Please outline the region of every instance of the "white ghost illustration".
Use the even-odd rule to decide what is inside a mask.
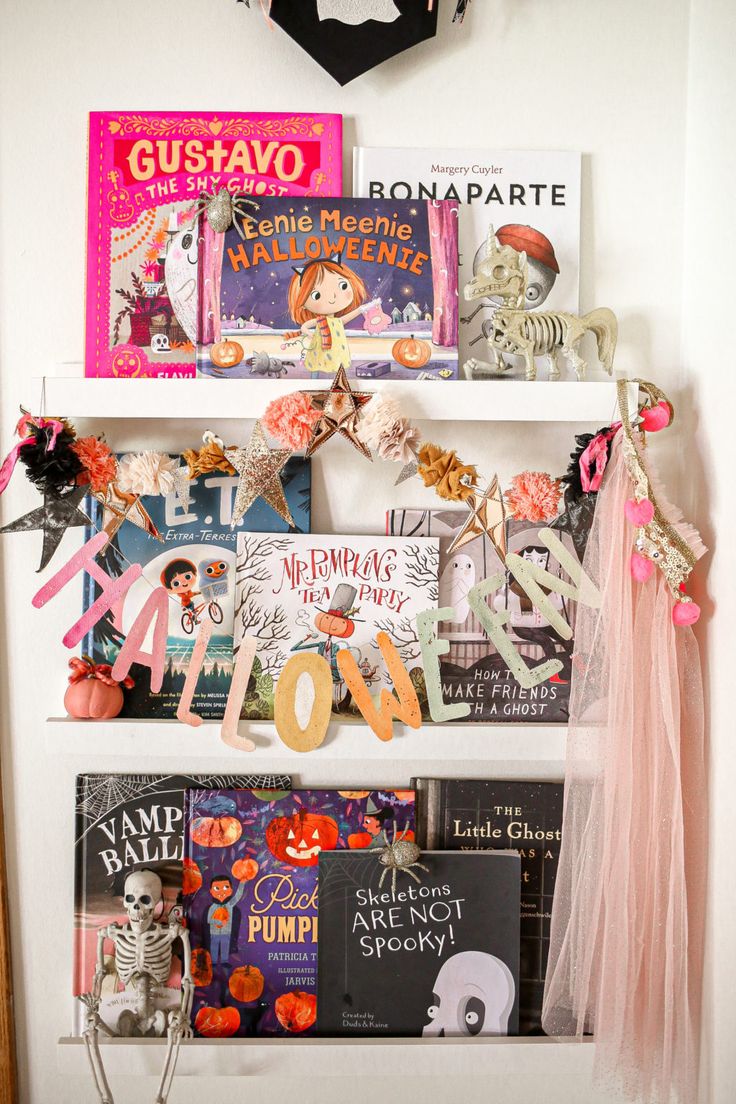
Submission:
[[[456,612],[452,624],[464,624],[469,615],[468,593],[475,584],[476,578],[476,569],[473,560],[466,555],[455,555],[449,559],[442,573],[439,583],[439,606],[452,606]]]
[[[198,248],[196,227],[186,226],[177,232],[170,245],[165,259],[165,279],[167,292],[177,319],[190,341],[196,344],[197,336],[197,276]]]
[[[318,18],[322,21],[328,19],[334,19],[345,24],[356,26],[372,19],[381,22],[394,22],[401,14],[393,0],[318,0],[317,6]]]
[[[441,966],[433,987],[432,1002],[428,1008],[429,1022],[423,1027],[422,1036],[459,1036],[504,1035],[508,1033],[508,1020],[515,1002],[515,982],[510,970],[502,960],[486,952],[466,951],[452,956]]]

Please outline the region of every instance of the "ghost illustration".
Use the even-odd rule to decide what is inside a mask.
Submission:
[[[508,1034],[508,1020],[515,1002],[515,983],[510,970],[502,960],[485,952],[467,951],[456,954],[443,963],[434,984],[432,1002],[428,1010],[429,1022],[423,1028],[422,1036],[468,1036]]]
[[[198,248],[196,227],[186,226],[179,230],[173,239],[167,253],[165,263],[165,281],[168,294],[177,319],[190,341],[196,344],[197,334],[197,276]]]
[[[439,583],[439,606],[452,606],[456,612],[452,624],[465,624],[470,612],[468,597],[470,589],[475,585],[476,577],[476,569],[473,560],[465,555],[456,555],[450,558],[443,571]]]
[[[394,22],[401,14],[393,0],[318,0],[317,7],[319,20],[335,19],[342,23],[355,26],[363,23],[371,19],[385,23]]]

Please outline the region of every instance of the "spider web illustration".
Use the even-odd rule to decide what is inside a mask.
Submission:
[[[374,850],[369,852],[337,852],[323,853],[320,857],[319,880],[319,901],[321,906],[330,905],[347,898],[348,894],[359,889],[378,891],[378,885],[382,872],[387,869],[379,860],[380,850]],[[385,888],[387,878],[381,891]]]

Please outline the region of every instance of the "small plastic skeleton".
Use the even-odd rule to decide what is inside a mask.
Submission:
[[[193,211],[192,224],[203,210],[212,230],[217,233],[225,233],[233,223],[241,238],[244,239],[244,234],[241,226],[236,217],[251,220],[252,212],[246,209],[246,204],[254,210],[258,210],[260,205],[242,193],[231,193],[223,186],[217,193],[200,192],[200,197]]]
[[[427,866],[418,861],[422,851],[417,844],[404,838],[407,831],[407,826],[397,837],[397,827],[394,823],[393,838],[390,843],[384,828],[382,833],[386,845],[379,853],[379,862],[387,868],[382,873],[379,882],[379,890],[387,874],[391,871],[392,877],[392,893],[396,890],[397,871],[407,872],[417,883],[421,883],[419,876],[413,872],[413,867],[418,867],[429,873]]]
[[[168,1037],[167,1046],[155,1104],[165,1104],[173,1078],[181,1039],[192,1037],[190,1020],[193,992],[189,935],[177,916],[170,916],[168,924],[156,923],[153,915],[163,901],[161,880],[152,870],[139,870],[126,877],[123,902],[129,919],[125,926],[114,923],[98,929],[97,960],[92,991],[79,997],[87,1009],[84,1037],[94,1081],[101,1104],[113,1104],[113,1098],[105,1073],[99,1046],[99,1033],[113,1038],[116,1033],[100,1018],[100,1003],[106,974],[110,967],[103,950],[107,939],[114,947],[114,969],[126,990],[135,994],[134,1008],[123,1010],[118,1021],[118,1035],[125,1037]],[[177,938],[181,941],[183,952],[180,1006],[170,1010],[156,1009],[153,997],[155,987],[167,983],[171,969],[172,947]]]
[[[549,378],[556,381],[560,376],[558,357],[560,351],[569,361],[579,381],[585,378],[586,364],[577,347],[585,333],[589,331],[595,334],[601,365],[611,375],[617,336],[617,322],[614,313],[606,308],[598,308],[581,317],[563,312],[537,311],[528,312],[524,309],[527,278],[527,261],[525,252],[520,253],[508,245],[501,246],[491,225],[486,245],[485,259],[480,263],[474,276],[464,288],[465,299],[470,301],[492,297],[500,299],[501,305],[495,312],[487,339],[493,360],[493,365],[472,358],[465,364],[471,375],[494,368],[498,373],[509,367],[503,360],[503,353],[523,356],[526,380],[536,380],[535,356],[547,356],[549,363]]]

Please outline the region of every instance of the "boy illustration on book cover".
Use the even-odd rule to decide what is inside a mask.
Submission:
[[[211,340],[199,343],[198,372],[220,378],[252,378],[264,375],[320,379],[332,378],[342,364],[349,376],[447,379],[457,376],[457,206],[451,202],[393,202],[350,199],[295,201],[267,196],[256,200],[258,207],[225,233],[223,249],[208,255],[206,277],[215,297]],[[219,351],[224,340],[238,348],[225,364]]]
[[[216,193],[247,198],[254,195],[339,195],[342,189],[340,115],[294,115],[283,113],[94,112],[90,114],[89,144],[86,374],[118,377],[187,376],[195,375],[195,346],[201,338],[200,325],[210,309],[200,279],[200,264],[222,237],[213,231],[201,210]]]
[[[380,846],[379,831],[406,831],[406,838],[414,840],[414,791],[354,791],[304,790],[276,796],[244,790],[210,791],[191,789],[187,795],[185,851],[184,909],[193,949],[195,992],[193,1011],[195,1033],[206,1036],[309,1034],[315,1025],[317,1003],[317,872],[320,853],[336,849],[365,850]]]

